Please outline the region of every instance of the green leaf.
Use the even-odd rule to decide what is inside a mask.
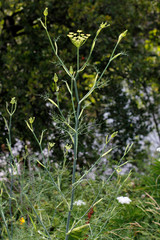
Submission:
[[[48,99],[52,104],[58,108],[60,108],[58,106],[52,99],[48,98]]]
[[[89,224],[84,224],[86,225],[83,225],[79,227],[75,228],[70,232],[69,233],[69,240],[71,240],[84,239],[85,235],[88,233],[89,229]]]
[[[101,156],[104,157],[105,156],[113,150],[113,148],[110,149]]]

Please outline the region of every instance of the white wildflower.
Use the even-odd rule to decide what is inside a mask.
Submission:
[[[130,204],[131,200],[130,198],[121,196],[119,197],[117,197],[118,202],[122,204]]]
[[[81,200],[78,200],[74,202],[74,205],[80,206],[85,205],[87,204],[85,202]]]
[[[160,147],[158,147],[157,150],[157,152],[160,152]]]

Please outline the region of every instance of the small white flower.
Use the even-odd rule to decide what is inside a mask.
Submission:
[[[131,201],[132,200],[127,197],[119,196],[121,197],[117,197],[118,202],[122,204],[130,204]]]
[[[80,206],[85,205],[87,204],[83,201],[81,200],[80,200],[76,201],[75,200],[74,205]]]
[[[58,168],[59,166],[59,164],[57,163],[55,163],[55,167]]]
[[[157,152],[160,152],[160,147],[158,147],[157,150]]]

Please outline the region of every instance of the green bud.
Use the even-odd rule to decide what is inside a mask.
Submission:
[[[48,147],[49,152],[53,146],[54,148],[55,143],[53,143],[49,142]]]
[[[115,169],[118,175],[121,171],[121,169],[119,167]]]
[[[112,138],[110,139],[114,138],[116,135],[117,137],[118,131],[114,131],[116,132],[112,133],[110,138]]]
[[[66,145],[65,146],[65,147],[67,151],[71,149],[72,147],[73,146],[68,144]]]
[[[72,76],[73,73],[73,67],[71,65],[69,71],[71,74]]]
[[[35,119],[35,117],[30,117],[29,119],[29,123],[32,124],[33,124],[33,123]]]
[[[119,35],[118,42],[119,43],[122,39],[123,38],[126,36],[128,30],[125,30],[124,32]]]
[[[15,97],[13,97],[10,102],[12,105],[16,103]]]
[[[43,13],[45,17],[48,15],[48,8],[45,8],[44,12]]]
[[[59,92],[59,86],[56,87],[56,92]]]
[[[58,81],[58,77],[56,73],[55,72],[54,77],[53,79],[56,84]]]
[[[103,29],[110,26],[111,25],[106,22],[103,23],[103,21],[100,25],[100,26],[96,34],[96,36],[98,36],[102,29]]]
[[[106,22],[103,23],[103,21],[100,25],[101,30],[102,29],[108,27],[110,25]]]

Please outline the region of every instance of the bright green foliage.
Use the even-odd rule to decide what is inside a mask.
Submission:
[[[87,234],[89,231],[89,224],[84,224],[86,225],[83,225],[79,227],[73,229],[69,234],[69,240],[84,239]]]
[[[103,191],[100,196],[104,198],[94,207],[94,213],[90,220],[90,226],[94,235],[91,235],[87,225],[83,232],[86,237],[87,234],[89,240],[95,239],[95,237],[103,223],[107,220],[107,224],[102,233],[99,239],[109,239],[113,240],[118,238],[122,239],[128,237],[132,239],[133,235],[140,239],[144,240],[149,237],[152,239],[159,239],[159,225],[157,224],[160,220],[159,213],[160,209],[159,192],[158,188],[154,179],[151,185],[149,183],[149,179],[151,182],[151,176],[149,176],[150,168],[148,174],[146,172],[146,176],[139,175],[137,174],[135,178],[132,174],[122,187],[118,193],[118,196],[128,196],[133,201],[128,205],[126,204],[122,205],[116,200],[118,187],[124,182],[125,177],[116,178],[114,174],[114,179],[108,184],[104,186]],[[25,168],[22,168],[23,174],[19,177],[15,176],[15,182],[13,207],[14,213],[14,229],[13,240],[19,239],[21,240],[25,238],[30,239],[44,239],[45,233],[41,225],[38,221],[35,213],[25,195],[26,195],[35,208],[43,223],[46,225],[52,239],[57,239],[64,240],[64,232],[67,214],[66,215],[67,208],[64,202],[61,202],[61,198],[54,186],[51,183],[50,179],[41,168],[38,172],[34,172],[31,177]],[[100,187],[105,183],[98,178],[95,180],[84,180],[78,187],[76,194],[76,200],[81,199],[88,204],[83,206],[78,206],[74,208],[73,215],[76,219],[84,214],[89,205],[98,193]],[[58,169],[54,168],[53,175],[55,179],[61,176],[60,186],[66,196],[68,195],[68,187],[70,183],[68,169],[61,170],[61,165]],[[4,202],[1,208],[7,221],[9,216],[7,204],[8,198],[7,188],[5,186],[2,182],[0,185],[0,205]],[[7,239],[7,233],[4,224],[1,224],[1,229],[4,239]],[[87,218],[87,212],[84,218],[79,225],[80,229],[84,225]],[[19,220],[23,215],[25,222],[22,226]],[[21,196],[19,192],[19,181],[21,181]],[[112,204],[114,204],[114,209],[112,208]],[[78,179],[78,175],[75,177]],[[35,159],[33,164],[35,164]]]

